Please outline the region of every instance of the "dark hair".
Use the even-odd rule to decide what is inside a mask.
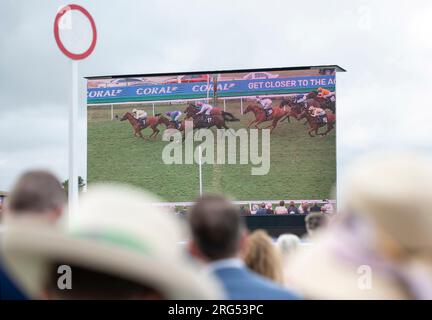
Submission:
[[[244,222],[237,207],[235,206],[224,197],[217,195],[205,195],[199,199],[191,209],[189,220],[193,239],[203,255],[212,260],[216,260],[234,256],[238,252],[241,235],[244,229]]]
[[[285,204],[284,200],[281,200],[279,203],[280,206],[285,206]]]
[[[47,291],[52,299],[125,299],[149,297],[162,297],[162,295],[155,289],[137,282],[104,272],[92,270],[88,268],[69,264],[67,264],[71,269],[72,276],[71,279],[72,289],[59,289],[58,284],[59,277],[62,275],[57,272],[59,266],[64,265],[61,263],[51,263],[49,267],[44,289]]]
[[[19,178],[12,190],[8,199],[8,209],[14,213],[28,212],[37,213],[43,212],[63,207],[65,203],[66,199],[65,191],[57,178],[52,173],[45,171],[28,171]]]
[[[308,232],[317,230],[318,229],[326,225],[328,221],[328,219],[326,215],[320,212],[314,212],[316,213],[311,213],[306,216],[305,220],[306,228]]]

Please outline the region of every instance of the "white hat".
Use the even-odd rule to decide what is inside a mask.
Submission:
[[[79,209],[69,215],[69,230],[18,225],[8,227],[2,240],[5,265],[19,285],[33,298],[39,298],[46,279],[49,263],[62,262],[98,270],[155,288],[169,299],[221,299],[221,291],[218,283],[208,274],[201,271],[186,258],[179,243],[187,237],[176,218],[162,207],[153,205],[157,200],[140,191],[122,186],[106,186],[93,186],[81,199]]]

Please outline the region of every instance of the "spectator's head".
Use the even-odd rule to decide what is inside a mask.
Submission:
[[[250,234],[246,243],[246,246],[244,254],[244,259],[245,263],[250,269],[263,276],[280,283],[282,282],[282,267],[279,253],[273,244],[272,240],[264,230],[256,230]]]
[[[266,204],[264,203],[265,202],[261,203],[260,207],[265,209],[266,208]]]
[[[282,199],[279,203],[279,206],[283,207],[284,205],[285,207],[285,203]]]
[[[192,238],[189,246],[191,254],[200,259],[206,261],[211,261],[235,257],[239,256],[244,246],[246,235],[246,230],[243,219],[240,214],[239,210],[229,201],[222,196],[216,195],[207,195],[200,198],[192,208],[189,217],[190,226],[192,234]]]
[[[305,209],[309,209],[310,204],[308,203],[310,202],[304,201],[301,203],[302,208]]]
[[[290,201],[290,206],[295,206],[295,202],[294,201]]]
[[[283,234],[278,237],[277,241],[277,245],[279,249],[279,250],[284,257],[288,257],[289,256],[297,250],[300,244],[300,240],[298,236],[293,234]]]
[[[81,199],[79,208],[70,215],[68,228],[50,228],[46,226],[32,226],[21,224],[10,225],[2,240],[4,247],[4,262],[11,275],[31,298],[68,299],[210,299],[219,297],[218,287],[212,278],[199,272],[190,263],[178,243],[187,237],[177,219],[165,208],[152,205],[157,200],[140,191],[120,186],[93,186]],[[68,286],[68,281],[72,286],[72,290],[61,290],[57,284]],[[58,265],[69,267],[59,270]],[[68,273],[71,277],[72,283],[68,280]]]
[[[60,218],[65,206],[66,196],[65,191],[57,178],[52,174],[46,171],[28,171],[21,176],[13,187],[11,192],[7,200],[7,209],[5,215],[6,221],[14,220],[23,217],[28,217],[49,223],[55,223]]]
[[[315,213],[311,213],[306,216],[305,221],[306,228],[308,235],[313,236],[318,230],[326,225],[328,221],[328,217],[324,214],[320,212],[313,212]]]
[[[272,210],[273,206],[272,208],[272,202],[271,204],[270,202],[266,204],[265,207],[266,209],[271,210]]]

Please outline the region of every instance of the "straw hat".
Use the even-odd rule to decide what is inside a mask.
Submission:
[[[53,262],[62,262],[98,270],[149,286],[156,288],[168,299],[221,299],[221,291],[217,282],[206,273],[200,271],[185,258],[180,243],[185,237],[175,217],[161,207],[152,205],[157,200],[140,191],[122,186],[95,186],[82,197],[79,209],[70,214],[68,230],[43,227],[32,227],[21,225],[9,226],[6,231],[2,240],[4,261],[12,276],[32,298],[39,298],[46,280],[48,265]]]
[[[342,215],[334,221],[334,225],[319,232],[314,239],[314,243],[309,250],[302,251],[292,259],[286,268],[286,272],[293,281],[293,286],[307,297],[322,299],[405,299],[414,297],[414,290],[409,295],[405,284],[391,272],[384,268],[379,268],[383,261],[394,268],[398,268],[415,279],[421,273],[421,285],[428,285],[432,278],[432,266],[429,260],[422,258],[430,254],[432,246],[432,173],[431,162],[428,158],[405,152],[392,153],[386,152],[369,155],[360,159],[350,169],[343,184]],[[353,230],[341,225],[342,220],[355,217],[361,221],[361,231],[357,230],[354,238],[346,238]],[[371,255],[355,249],[366,244],[377,250]],[[405,252],[404,259],[390,259],[396,247],[398,252]],[[371,274],[371,287],[362,286],[363,281],[369,273]],[[355,259],[346,257],[347,252],[356,254],[363,253]],[[379,256],[379,262],[373,262]],[[341,248],[345,249],[341,256]],[[384,248],[383,241],[387,244]]]
[[[432,199],[432,160],[417,154],[402,151],[393,153],[383,152],[369,155],[360,159],[353,165],[346,178],[342,203],[343,210],[362,215],[384,230],[396,240],[403,248],[416,250],[423,249],[430,250],[432,246]]]

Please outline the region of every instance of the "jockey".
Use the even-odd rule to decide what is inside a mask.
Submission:
[[[142,126],[144,126],[147,118],[147,112],[141,109],[134,109],[133,108],[132,113],[136,120],[137,119]]]
[[[295,96],[294,99],[295,103],[301,103],[305,102],[307,98],[307,94],[299,94]]]
[[[267,115],[270,115],[272,110],[272,100],[268,98],[261,99],[258,95],[256,98],[256,102],[263,108]]]
[[[334,98],[335,93],[321,87],[317,89],[318,93],[318,97],[326,98],[331,99],[333,96]]]
[[[310,108],[311,114],[312,116],[317,118],[320,122],[327,123],[327,118],[326,113],[322,108],[316,107],[311,106]]]
[[[179,128],[179,119],[182,114],[183,113],[179,110],[175,110],[177,111],[170,111],[165,114],[169,117],[170,117],[171,121],[175,124],[176,128]]]
[[[198,102],[197,105],[198,106],[201,108],[197,115],[200,114],[205,114],[205,115],[209,121],[210,119],[211,111],[213,110],[213,106],[207,103]]]

